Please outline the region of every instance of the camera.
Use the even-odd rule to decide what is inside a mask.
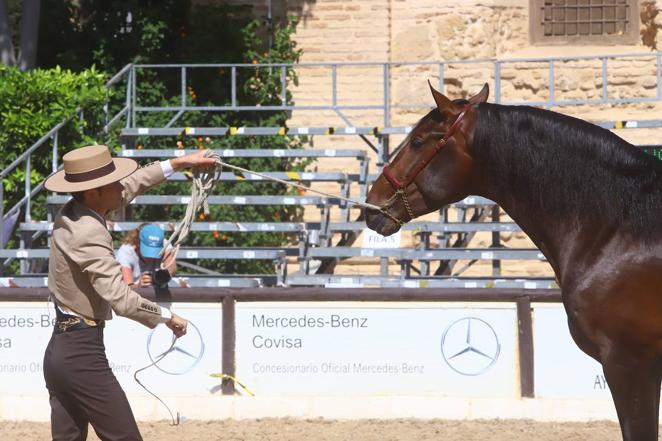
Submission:
[[[156,269],[151,272],[152,284],[158,287],[165,287],[171,279],[172,277],[167,269]]]

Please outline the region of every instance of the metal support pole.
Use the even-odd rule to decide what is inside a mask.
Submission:
[[[391,122],[390,113],[390,64],[384,62],[383,67],[383,111],[384,115],[383,119],[384,123],[384,127],[390,127]],[[377,164],[378,165],[380,172],[384,165],[388,163],[390,159],[389,144],[389,135],[380,138],[380,143],[379,147],[380,153]],[[388,275],[388,262],[385,263],[382,258],[382,273],[385,268],[386,270],[384,275]]]
[[[58,135],[59,131],[54,133],[53,137],[52,154],[52,173],[56,172],[58,168]]]
[[[501,101],[501,63],[497,60],[494,65],[495,73],[494,71],[495,83],[495,101],[498,105]]]
[[[390,115],[390,63],[384,63],[383,66],[384,96],[384,103],[383,101],[384,109],[384,127],[390,127],[391,122]]]
[[[108,126],[109,118],[109,103],[107,98],[103,106],[104,116],[104,127],[106,127]]]
[[[180,88],[181,95],[180,104],[182,108],[186,107],[187,103],[186,102],[186,67],[181,67],[180,74],[181,72],[180,81],[181,81]]]
[[[386,257],[380,257],[380,275],[383,276],[387,276],[389,275],[389,271],[388,258]]]
[[[370,159],[367,157],[362,159],[360,163],[359,181],[358,183],[360,191],[360,200],[365,200],[367,197],[368,189],[368,185],[369,163]]]
[[[550,108],[554,105],[555,101],[555,70],[554,61],[550,59],[549,64],[549,69],[548,73],[549,77],[549,96],[548,101],[549,105],[548,108]]]
[[[31,217],[30,213],[31,209],[31,184],[30,180],[31,170],[31,156],[27,155],[25,162],[25,173],[24,188],[25,192],[24,196],[26,199],[25,205],[24,222],[29,222]],[[25,249],[30,247],[30,241],[29,243],[30,236],[26,233],[21,233],[20,238],[20,249]],[[29,262],[25,259],[21,259],[19,263],[20,271],[21,276],[29,272]]]
[[[445,64],[443,63],[439,63],[438,69],[439,81],[439,90],[442,94],[445,93]]]
[[[333,108],[337,108],[337,66],[336,64],[332,64],[331,68],[332,82],[332,104]]]
[[[520,382],[520,389],[521,397],[526,398],[533,398],[535,395],[534,378],[534,358],[533,335],[532,322],[531,303],[529,297],[522,297],[517,299],[518,334],[519,352]]]
[[[662,100],[662,54],[658,52],[657,56],[656,57],[656,74],[657,94],[657,98],[658,100]]]
[[[389,143],[389,135],[380,135],[378,139],[378,151],[377,166],[380,173],[384,165],[388,163],[390,158]]]
[[[0,183],[0,249],[4,249],[4,240],[5,242],[4,233],[4,179]],[[0,267],[0,273],[1,271],[1,265]]]
[[[132,82],[133,70],[134,68],[132,64],[127,76],[126,95],[126,108],[128,109],[127,114],[125,126],[127,128],[131,127],[132,110],[131,103],[131,96]]]
[[[85,136],[84,135],[85,123],[84,113],[84,109],[82,108],[81,108],[79,114],[78,113],[79,118],[80,130],[81,137]]]
[[[30,178],[31,172],[31,156],[27,156],[26,160],[25,171],[25,187],[26,207],[24,216],[25,222],[31,222],[31,213],[30,215],[31,207],[31,182]]]
[[[237,71],[236,66],[232,66],[231,69],[231,105],[233,109],[236,108],[237,104]]]
[[[137,99],[136,94],[136,90],[137,76],[135,66],[132,66],[132,71],[131,69],[132,74],[131,91],[131,127],[136,127],[136,109],[135,111]]]
[[[233,378],[234,378],[236,373],[235,370],[236,336],[235,323],[235,299],[231,296],[226,296],[223,298],[222,311],[222,373]],[[235,395],[235,385],[233,380],[225,376],[222,381],[222,393],[225,395]]]
[[[281,66],[281,73],[280,77],[281,81],[281,100],[282,106],[287,106],[287,85],[286,66]]]
[[[420,237],[420,241],[419,250],[423,251],[430,249],[430,241],[431,231],[422,231],[419,233]],[[430,261],[426,260],[420,260],[420,276],[428,276],[430,272]]]
[[[495,258],[492,262],[492,272],[493,276],[501,276],[501,261]],[[500,236],[500,232],[496,231],[492,231],[492,248],[501,248]],[[496,205],[492,207],[491,212],[492,222],[497,223],[500,221],[500,211],[499,206]]]
[[[57,171],[58,167],[58,157],[59,135],[59,130],[53,134],[53,152],[52,171],[53,173]],[[47,220],[49,223],[53,221],[53,217],[52,206],[47,206]],[[47,239],[47,245],[50,249],[51,243],[51,234],[48,234]]]
[[[607,100],[608,98],[608,94],[607,85],[608,81],[607,70],[607,58],[602,58],[602,96],[603,100]]]
[[[298,249],[299,253],[297,258],[299,263],[299,272],[302,274],[309,275],[309,258],[307,258],[307,251],[309,243],[309,236],[307,232],[300,232],[298,235]]]

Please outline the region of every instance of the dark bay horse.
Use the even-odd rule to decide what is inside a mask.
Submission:
[[[370,189],[367,202],[382,207],[381,211],[366,210],[367,226],[385,236],[395,233],[403,223],[471,195],[480,195],[497,202],[524,230],[544,254],[555,272],[560,287],[572,337],[583,351],[601,363],[614,400],[624,441],[653,441],[658,439],[659,404],[662,368],[662,162],[645,153],[608,131],[578,119],[531,107],[487,104],[488,89],[486,84],[479,93],[468,100],[452,101],[431,87],[436,107],[419,121],[401,145],[401,150]]]

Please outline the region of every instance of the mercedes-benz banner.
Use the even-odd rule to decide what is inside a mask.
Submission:
[[[345,304],[331,303],[239,303],[237,307],[237,378],[257,395],[421,395],[477,397],[518,397],[519,379],[516,369],[516,312],[513,305],[473,305],[414,303],[349,303]]]

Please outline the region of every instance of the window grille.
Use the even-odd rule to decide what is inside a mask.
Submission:
[[[566,42],[581,43],[636,43],[639,27],[637,0],[531,0],[531,34],[533,42],[542,43]]]

